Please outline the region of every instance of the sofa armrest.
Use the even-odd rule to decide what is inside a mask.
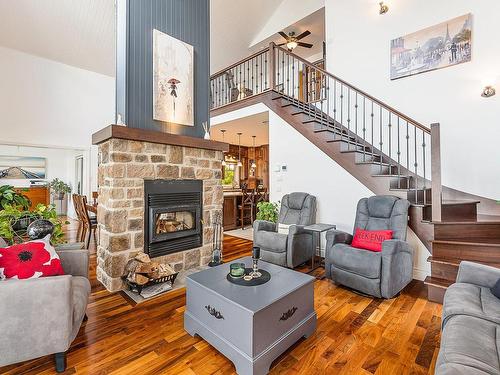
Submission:
[[[313,245],[313,233],[309,231],[304,229],[305,225],[290,225],[289,230],[288,236],[287,251],[287,266],[292,269],[301,264],[307,261],[312,258],[314,252]]]
[[[56,251],[60,258],[62,266],[65,272],[65,274],[75,276],[82,276],[88,278],[89,266],[89,254],[88,250],[84,249],[78,250],[56,250]]]
[[[414,254],[413,250],[407,242],[393,239],[382,242],[382,250],[381,254],[382,258],[381,279],[381,294],[383,298],[392,298],[406,286],[413,278],[413,260]]]
[[[256,231],[262,231],[275,232],[277,231],[277,227],[275,223],[269,221],[261,220],[255,220],[253,223],[253,230]]]
[[[406,241],[405,241],[393,239],[389,240],[386,240],[382,242],[382,256],[390,256],[400,252],[405,252],[413,256],[413,250]]]
[[[493,287],[500,278],[500,269],[493,267],[489,266],[468,261],[462,261],[460,264],[458,273],[456,281],[458,283],[468,283],[489,288]]]
[[[3,319],[0,319],[0,366],[65,351],[69,348],[73,323],[73,311],[71,281],[72,277],[68,275],[63,276],[47,277],[26,280],[8,279],[0,282],[0,315]]]
[[[346,232],[338,230],[333,229],[328,231],[327,231],[326,235],[327,243],[326,247],[327,249],[338,243],[340,243],[351,244],[353,237],[352,235]]]

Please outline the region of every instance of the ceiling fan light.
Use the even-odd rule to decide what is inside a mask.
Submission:
[[[292,40],[292,41],[287,42],[286,45],[289,50],[291,50],[295,49],[298,45],[297,41]]]

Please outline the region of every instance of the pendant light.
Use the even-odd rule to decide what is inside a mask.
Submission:
[[[255,161],[256,155],[255,144],[255,140],[256,136],[254,135],[252,136],[253,140],[253,145],[254,155],[254,159],[252,161],[250,168],[252,169],[256,169],[257,166],[256,165]]]
[[[224,129],[219,130],[221,131],[222,135],[222,142],[226,142],[224,141],[225,139],[225,134],[226,130]],[[226,166],[225,156],[224,155],[224,151],[223,153],[222,162],[222,166]]]
[[[241,133],[237,133],[238,137],[239,154],[237,166],[240,167],[242,167],[241,156],[241,137],[242,133],[240,132]]]

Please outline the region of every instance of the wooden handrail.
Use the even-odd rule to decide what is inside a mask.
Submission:
[[[245,58],[240,60],[233,64],[211,75],[210,78],[211,80],[216,78],[224,74],[229,70],[246,62],[256,57],[269,51],[269,47],[266,47],[266,48],[259,51]]]
[[[272,43],[270,43],[274,45],[274,48],[278,49],[300,61],[307,66],[313,69],[315,69],[339,82],[357,92],[367,98],[376,103],[380,106],[395,114],[406,121],[407,121],[416,127],[429,134],[431,132],[429,128],[422,124],[381,101],[354,86],[342,79],[334,75],[319,67],[315,66],[306,60],[297,55],[290,52],[286,49],[285,49]],[[274,59],[273,55],[270,59]]]

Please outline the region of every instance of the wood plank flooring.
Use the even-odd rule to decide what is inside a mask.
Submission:
[[[441,305],[427,301],[425,288],[422,282],[414,281],[398,297],[391,300],[381,300],[364,297],[324,279],[315,281],[315,307],[318,317],[317,331],[309,339],[302,339],[275,361],[271,369],[271,374],[357,374],[369,375],[396,374],[433,374],[440,340]],[[88,321],[84,323],[75,341],[69,349],[67,374],[179,374],[183,375],[236,374],[233,364],[202,339],[189,336],[183,329],[183,314],[185,307],[185,294],[183,290],[175,291],[133,307],[120,293],[109,293],[95,280],[95,245],[91,244],[91,271],[92,293],[88,309]],[[53,356],[47,356],[39,359],[0,368],[0,374],[55,374]],[[226,261],[250,254],[252,242],[234,237],[224,236],[224,255]],[[76,227],[72,224],[67,227],[68,238],[75,239]]]

